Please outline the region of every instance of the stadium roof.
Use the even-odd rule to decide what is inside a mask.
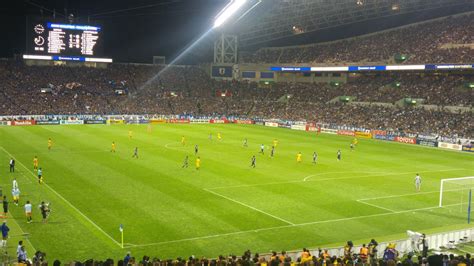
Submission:
[[[468,0],[261,0],[260,5],[247,15],[245,20],[238,21],[231,31],[238,32],[241,47],[253,47],[267,45],[273,45],[272,41],[293,37],[297,35],[307,35],[321,30],[368,21],[411,14],[424,13],[426,18],[436,17],[474,10],[474,0]],[[403,25],[403,20],[397,23]],[[446,13],[435,12],[440,10]],[[446,15],[447,10],[451,12]]]

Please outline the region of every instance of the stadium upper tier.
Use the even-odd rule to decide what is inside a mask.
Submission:
[[[405,62],[414,64],[419,63],[473,63],[474,57],[474,14],[470,13],[454,17],[450,17],[413,25],[354,38],[327,43],[301,46],[285,47],[262,48],[252,55],[241,55],[241,62],[262,63],[283,63],[342,64],[346,62],[373,62],[388,63],[393,61],[396,55],[406,56]]]
[[[373,129],[381,128],[420,133],[438,133],[446,135],[474,136],[472,109],[474,91],[465,85],[472,81],[472,76],[455,74],[445,75],[407,73],[358,75],[348,79],[348,84],[331,84],[275,83],[269,88],[259,88],[257,83],[242,81],[217,81],[210,78],[203,69],[196,67],[172,67],[150,85],[140,88],[146,81],[162,68],[154,66],[113,64],[107,69],[76,67],[30,67],[21,63],[3,62],[0,67],[0,115],[65,114],[159,114],[230,115],[253,117],[278,118],[357,126]],[[415,99],[420,103],[438,106],[430,109],[408,107],[398,104],[406,98]],[[466,112],[458,112],[442,108],[446,106],[462,106]],[[340,96],[350,97],[354,101],[349,103],[343,103],[338,100]],[[123,90],[128,96],[117,95],[116,90]]]

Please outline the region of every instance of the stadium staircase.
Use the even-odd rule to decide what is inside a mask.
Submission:
[[[285,103],[288,104],[290,100],[290,98],[293,96],[290,94],[286,94],[282,96],[275,102],[281,103]]]
[[[349,103],[354,101],[358,98],[354,96],[346,96],[340,95],[338,96],[337,96],[333,98],[327,102],[325,103],[330,104],[332,104],[341,102],[341,97],[344,97],[349,98]]]
[[[277,63],[280,63],[280,59],[282,56],[284,50],[282,49],[280,49],[280,53],[277,60]]]

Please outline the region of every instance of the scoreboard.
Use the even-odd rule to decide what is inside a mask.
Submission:
[[[31,23],[27,32],[28,52],[35,55],[70,56],[86,56],[90,57],[99,56],[102,54],[102,28],[98,26],[68,24],[49,22],[39,22],[35,23]]]

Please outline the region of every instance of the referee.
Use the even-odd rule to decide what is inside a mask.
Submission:
[[[12,157],[9,162],[9,166],[10,172],[11,173],[15,172],[15,161]]]

